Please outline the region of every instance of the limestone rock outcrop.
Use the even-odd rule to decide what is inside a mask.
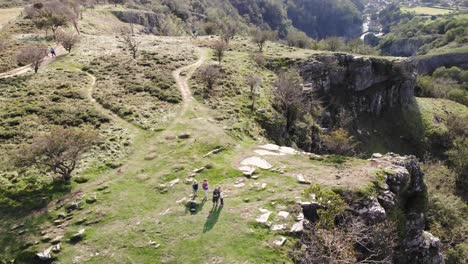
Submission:
[[[391,60],[380,58],[363,57],[346,54],[333,54],[329,55],[315,55],[304,61],[297,62],[297,66],[304,81],[304,90],[309,90],[319,94],[330,104],[336,104],[337,107],[346,106],[356,114],[364,112],[377,116],[383,111],[389,108],[398,107],[409,104],[413,99],[416,76],[414,66],[405,59]]]

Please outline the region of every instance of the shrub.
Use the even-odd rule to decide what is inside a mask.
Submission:
[[[353,136],[350,136],[348,132],[342,128],[340,128],[330,132],[328,135],[324,135],[322,139],[325,147],[332,153],[340,155],[351,155],[355,153],[355,149],[357,145],[355,141]]]
[[[218,27],[216,23],[210,22],[208,22],[203,25],[204,34],[205,33],[207,35],[214,35],[218,29]]]
[[[324,39],[319,42],[319,46],[321,50],[334,51],[341,51],[345,49],[345,43],[341,38],[335,37],[330,37],[325,39]]]
[[[343,214],[347,206],[344,200],[336,193],[330,188],[324,187],[318,184],[315,184],[304,191],[306,196],[314,195],[317,202],[320,203],[326,207],[326,209],[319,209],[318,212],[320,218],[317,224],[318,227],[330,230],[334,228],[335,224],[335,217]]]
[[[206,85],[205,94],[210,93],[212,93],[214,87],[220,78],[221,74],[220,70],[217,66],[213,65],[206,65],[199,70],[199,77],[205,84]]]
[[[254,56],[254,60],[258,66],[263,67],[266,65],[266,61],[265,56],[261,53],[256,53]]]
[[[287,42],[289,46],[291,46],[301,48],[310,48],[312,44],[312,40],[303,32],[299,31],[292,31],[294,32],[290,32],[287,37]]]

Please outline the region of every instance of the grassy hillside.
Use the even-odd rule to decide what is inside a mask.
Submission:
[[[426,7],[420,6],[418,7],[403,7],[400,9],[404,12],[407,12],[414,13],[418,15],[445,15],[454,12],[454,11],[449,9],[430,7]]]
[[[301,174],[312,182],[329,187],[339,193],[356,192],[360,198],[376,193],[375,185],[382,182],[382,173],[391,165],[355,157],[321,156],[286,148],[287,154],[270,150],[264,155],[268,141],[260,124],[262,118],[275,118],[278,114],[272,106],[272,89],[278,75],[264,66],[272,58],[286,58],[292,61],[306,58],[318,51],[288,47],[280,43],[267,42],[262,56],[258,54],[256,45],[244,37],[234,37],[219,66],[212,49],[216,36],[193,38],[182,36],[163,37],[140,33],[146,27],[136,26],[136,38],[139,42],[137,57],[133,60],[116,28],[129,25],[114,17],[112,10],[131,11],[124,7],[105,6],[84,11],[80,41],[70,54],[60,49],[58,58],[48,58],[36,75],[29,71],[0,80],[0,228],[0,263],[31,263],[36,254],[59,242],[61,249],[53,254],[55,263],[291,263],[290,253],[301,237],[289,231],[301,211],[298,202],[312,200],[308,184],[299,183],[297,176]],[[391,113],[374,123],[365,120],[361,123],[369,150],[413,153],[431,145],[427,142],[448,132],[444,122],[449,112],[463,117],[468,115],[466,107],[447,100],[419,98],[413,104],[397,113]],[[84,156],[68,185],[54,181],[54,175],[34,169],[20,169],[12,167],[11,158],[21,144],[30,143],[35,135],[47,132],[58,126],[91,128],[99,133],[101,142]],[[30,43],[56,44],[21,18],[0,30],[12,42],[5,54]],[[206,178],[211,190],[219,185],[224,191],[226,206],[214,208],[210,199],[204,201],[201,191],[197,197],[192,197],[191,184],[195,178],[200,183]],[[253,177],[245,177],[239,167],[249,157],[261,158],[272,166],[267,169],[257,168]],[[200,74],[206,65],[216,65],[221,75],[209,95]],[[263,80],[255,93],[256,109],[251,111],[251,95],[245,78],[256,74]],[[3,71],[17,68],[12,57],[1,56]],[[272,212],[264,224],[256,220],[265,210]],[[186,203],[193,198],[199,205],[192,213]],[[80,241],[73,241],[73,236],[83,228],[85,233]],[[275,242],[284,237],[287,241],[281,246]],[[169,16],[172,22],[181,19]]]

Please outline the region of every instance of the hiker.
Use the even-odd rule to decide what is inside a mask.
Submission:
[[[220,189],[222,188],[218,187],[220,200],[220,205],[221,207],[224,206],[224,192]]]
[[[56,53],[54,48],[52,47],[50,48],[50,52],[52,56],[52,57],[56,57]]]
[[[205,193],[205,198],[203,199],[207,200],[208,198],[208,194],[209,186],[207,180],[204,180],[202,184],[202,188]]]
[[[213,192],[213,196],[212,201],[213,201],[213,205],[215,208],[218,204],[218,203],[220,196],[220,190],[217,188],[215,188]]]
[[[198,205],[196,201],[194,200],[190,200],[188,204],[189,209],[191,213],[195,213],[197,210]]]
[[[198,188],[199,186],[197,180],[194,180],[193,183],[192,187],[193,189],[193,194],[196,198],[198,192]]]

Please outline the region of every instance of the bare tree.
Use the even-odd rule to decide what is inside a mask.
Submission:
[[[271,31],[266,31],[258,29],[255,29],[252,33],[252,41],[257,44],[258,47],[260,52],[264,51],[263,50],[263,48],[266,42],[270,40],[274,40],[276,36],[276,33]]]
[[[46,46],[38,45],[31,45],[23,48],[19,51],[17,55],[17,59],[18,63],[25,65],[31,64],[31,66],[33,69],[35,73],[37,73],[40,66],[43,61],[48,54],[48,50]]]
[[[213,46],[214,52],[215,57],[216,57],[219,64],[221,64],[223,58],[228,47],[228,44],[222,40],[219,40],[215,42]]]
[[[77,33],[78,34],[80,34],[79,23],[80,20],[82,15],[81,11],[82,7],[81,4],[82,4],[79,0],[75,0],[70,2],[69,3],[68,8],[66,8],[66,12],[65,13],[69,21],[71,22]]]
[[[60,44],[70,53],[73,47],[77,44],[79,43],[80,39],[79,35],[71,32],[66,32],[62,31],[57,34],[57,39]]]
[[[66,26],[68,23],[68,18],[62,13],[57,12],[53,11],[41,11],[33,20],[35,26],[39,29],[45,30],[47,36],[47,33],[50,28],[51,29],[53,33],[54,39],[56,39],[56,32],[58,28]]]
[[[251,106],[251,110],[254,111],[255,107],[256,95],[256,91],[257,87],[261,85],[262,81],[262,79],[260,76],[256,75],[249,75],[246,79],[246,84],[249,86],[250,90],[250,95],[252,102]]]
[[[98,142],[98,136],[95,131],[83,129],[61,128],[56,128],[44,135],[36,136],[33,140],[32,144],[22,146],[16,156],[15,162],[17,166],[24,167],[28,167],[32,166],[52,172],[60,176],[63,181],[70,182],[72,172],[74,171],[78,162],[82,157],[82,155]]]
[[[238,27],[239,28],[237,24],[233,22],[228,22],[221,27],[221,37],[225,43],[229,44],[230,40],[234,39],[234,38],[238,31]]]
[[[214,86],[217,82],[221,76],[221,73],[218,67],[214,65],[208,65],[203,67],[202,67],[199,72],[199,76],[201,80],[205,83],[207,92],[205,90],[205,93],[211,93],[213,89]]]
[[[304,105],[302,100],[303,96],[302,87],[302,79],[298,72],[294,70],[289,71],[281,73],[276,83],[273,91],[275,99],[275,103],[276,107],[282,114],[286,121],[285,125],[284,136],[288,137],[290,131],[294,123],[297,118],[299,112]]]
[[[136,59],[140,44],[140,41],[132,34],[132,30],[128,28],[124,28],[121,30],[121,34],[122,42],[131,53],[133,59]]]

